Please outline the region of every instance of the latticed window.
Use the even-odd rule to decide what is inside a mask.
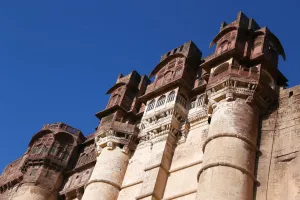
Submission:
[[[40,146],[36,146],[32,148],[31,153],[32,154],[40,154],[42,150],[42,145],[38,145]]]
[[[160,97],[157,102],[156,107],[160,107],[160,106],[164,105],[166,98],[166,96],[164,95]]]
[[[48,147],[44,146],[42,150],[42,153],[46,153],[48,151]]]
[[[153,110],[152,109],[154,108],[155,104],[155,100],[153,100],[148,104],[147,111]]]
[[[175,91],[173,91],[168,95],[167,102],[168,103],[174,101],[175,97]]]
[[[175,73],[175,77],[180,76],[182,73],[182,68],[177,68],[179,69],[176,69]]]
[[[203,106],[204,104],[204,94],[202,95],[198,98],[197,105],[198,106]]]
[[[192,99],[194,100],[191,100],[190,107],[190,109],[192,109],[196,107],[196,99]]]
[[[66,161],[69,157],[69,152],[67,151],[63,153],[62,154],[62,159]]]
[[[50,153],[51,155],[55,155],[58,147],[58,144],[53,144],[53,145],[50,150]]]
[[[159,75],[156,81],[156,86],[160,86],[162,84],[163,80],[163,75]]]

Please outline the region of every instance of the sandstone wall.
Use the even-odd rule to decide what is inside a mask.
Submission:
[[[16,191],[11,197],[12,200],[57,200],[57,196],[56,192],[51,192],[40,187],[36,186],[33,184],[24,184],[19,187],[18,187]]]
[[[257,187],[256,195],[256,200],[280,200],[285,199],[292,200],[296,200],[300,199],[300,170],[299,172],[300,162],[299,154],[300,148],[300,86],[296,86],[291,88],[280,91],[279,108],[273,108],[268,115],[265,116],[262,123],[260,146],[261,155],[258,160],[257,173],[257,179],[259,183]]]
[[[195,196],[198,184],[197,179],[197,174],[201,167],[202,160],[203,154],[202,149],[203,143],[207,136],[208,127],[207,118],[205,118],[200,123],[191,126],[190,130],[188,133],[186,141],[180,144],[178,144],[175,150],[171,166],[169,171],[169,175],[164,195],[164,199],[184,199],[188,200],[191,199],[195,199]]]

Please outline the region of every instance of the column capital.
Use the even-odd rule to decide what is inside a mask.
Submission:
[[[116,146],[120,146],[125,154],[126,154],[135,149],[136,147],[137,137],[139,130],[135,125],[128,124],[119,122],[114,122],[110,124],[109,125],[109,126],[100,127],[100,128],[96,134],[95,141],[97,149],[97,151],[98,157],[101,153],[102,149],[106,147],[110,150],[113,150]]]
[[[234,78],[229,76],[209,86],[206,91],[208,97],[209,105],[208,104],[210,113],[217,108],[218,102],[225,101],[236,101],[234,100],[244,101],[249,104],[259,108],[260,112],[264,113],[271,104],[271,103],[275,101],[276,91],[269,87],[265,87],[261,81],[257,80],[253,80]]]

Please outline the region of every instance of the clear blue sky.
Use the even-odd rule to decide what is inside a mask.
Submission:
[[[208,47],[211,40],[217,34],[222,21],[233,21],[240,9],[249,17],[253,17],[262,26],[267,25],[280,39],[285,49],[287,56],[287,62],[280,62],[280,68],[290,81],[291,86],[300,83],[299,74],[299,48],[300,44],[299,35],[299,8],[300,4],[298,0],[288,0],[284,1],[274,0],[253,0],[249,1],[241,0],[217,0],[211,1],[197,0],[153,0],[149,1],[135,0],[122,1],[104,0],[74,0],[70,1],[54,0],[50,1],[40,0],[10,0],[0,2],[0,121],[1,125],[0,166],[0,172],[10,162],[22,155],[26,149],[32,135],[39,131],[43,124],[61,121],[80,129],[86,134],[92,133],[98,122],[94,114],[104,108],[108,99],[105,93],[108,88],[113,85],[119,73],[128,73],[135,68],[141,74],[148,74],[158,62],[161,55],[171,49],[189,40],[193,40],[202,51],[205,57],[213,51]]]

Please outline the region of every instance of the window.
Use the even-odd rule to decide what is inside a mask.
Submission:
[[[171,69],[175,67],[176,63],[176,59],[171,60],[168,64],[168,69]]]
[[[165,73],[164,78],[165,82],[167,82],[171,80],[172,78],[172,73],[173,72],[169,71]]]
[[[34,147],[31,149],[31,154],[35,154],[37,149],[38,148]]]
[[[37,146],[36,146],[32,148],[31,153],[32,154],[40,154],[42,150],[42,149],[41,145]]]
[[[53,155],[55,155],[57,149],[57,145],[55,144],[51,147],[50,152],[50,154]]]
[[[196,99],[192,99],[194,100],[191,100],[190,107],[189,109],[192,109],[196,107]]]
[[[175,91],[173,91],[168,95],[167,102],[168,103],[174,101],[175,97]]]
[[[163,75],[159,75],[156,81],[156,86],[160,86],[162,83],[163,79]]]
[[[155,104],[155,100],[153,100],[148,104],[147,111],[153,110],[152,109],[154,108]]]
[[[176,69],[175,73],[175,77],[176,77],[180,75],[181,75],[182,71],[182,68],[177,68],[179,69]]]
[[[164,105],[166,98],[166,96],[164,95],[160,97],[157,102],[156,107],[160,107],[160,106]]]
[[[67,151],[62,154],[62,159],[66,161],[69,157],[69,151],[68,153]]]
[[[46,153],[48,151],[48,147],[44,146],[42,152],[42,153]]]
[[[198,98],[197,105],[198,106],[203,106],[204,104],[204,95],[202,95]]]

